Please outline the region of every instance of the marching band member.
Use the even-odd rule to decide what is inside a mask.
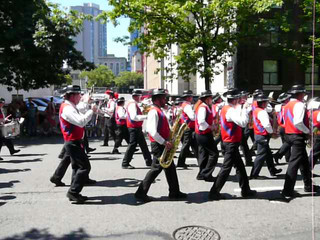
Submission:
[[[224,102],[219,93],[215,93],[217,94],[213,96],[212,112],[213,116],[214,132],[215,132],[214,136],[214,140],[217,146],[220,142],[220,146],[222,155],[224,155],[224,147],[222,143],[221,138],[220,123],[220,114],[221,110],[224,105]]]
[[[116,136],[114,148],[112,152],[112,154],[119,154],[118,148],[119,148],[121,144],[123,139],[129,144],[129,134],[128,129],[126,125],[126,111],[124,105],[125,101],[124,97],[120,97],[117,101],[117,105],[115,113],[115,119],[117,126],[116,132]]]
[[[253,112],[253,124],[255,137],[255,141],[257,144],[257,153],[251,173],[250,178],[255,179],[259,177],[259,174],[264,163],[266,161],[269,171],[271,176],[275,176],[283,170],[279,169],[276,169],[274,165],[272,153],[269,144],[270,138],[270,134],[273,134],[273,129],[271,125],[270,119],[266,109],[269,100],[268,97],[263,94],[258,94],[255,99],[257,102],[257,106]]]
[[[305,88],[301,85],[295,85],[287,92],[293,96],[284,108],[285,116],[285,134],[286,134],[288,143],[291,147],[291,155],[288,166],[286,174],[285,181],[283,189],[281,193],[284,198],[287,199],[294,197],[294,188],[296,181],[298,168],[300,167],[300,170],[303,176],[304,186],[304,191],[307,192],[317,191],[319,187],[312,184],[310,167],[306,150],[306,142],[305,144],[306,136],[311,133],[308,127],[308,118],[306,113],[306,109],[304,103],[302,102],[306,93]]]
[[[122,168],[127,169],[135,169],[130,163],[138,143],[142,152],[147,166],[151,166],[152,162],[151,157],[142,129],[143,122],[147,117],[147,115],[143,115],[138,105],[142,92],[139,90],[133,90],[132,95],[133,100],[128,103],[127,110],[127,114],[126,123],[128,128],[129,134],[129,143],[124,157],[122,163]]]
[[[84,185],[88,178],[91,167],[87,156],[85,152],[83,147],[82,142],[84,135],[84,128],[86,124],[90,121],[93,114],[96,110],[95,106],[92,107],[92,110],[88,110],[84,115],[80,113],[76,106],[79,102],[81,98],[81,90],[79,86],[75,85],[70,85],[65,88],[65,102],[61,105],[59,113],[61,131],[63,135],[65,141],[64,146],[66,152],[64,156],[70,158],[72,166],[73,171],[73,175],[71,185],[67,193],[67,197],[68,197],[70,201],[74,201],[77,203],[82,203],[87,200],[87,197],[81,195],[80,193]]]
[[[309,155],[309,162],[312,170],[319,159],[320,157],[320,111],[320,98],[318,97],[313,100],[313,105],[317,105],[312,107],[314,107],[315,108],[308,110],[311,111],[312,125],[312,131],[314,135],[313,141],[313,145]]]
[[[185,162],[187,155],[190,154],[190,149],[189,151],[190,145],[197,158],[198,153],[197,144],[195,137],[195,116],[194,111],[192,107],[193,96],[193,92],[190,90],[186,90],[185,92],[184,90],[182,97],[184,101],[181,106],[182,111],[181,116],[181,123],[185,123],[188,125],[188,129],[184,132],[182,139],[182,145],[180,153],[177,164],[177,167],[181,167],[187,170],[188,166]]]
[[[215,142],[213,136],[213,117],[212,113],[211,108],[213,98],[212,91],[208,90],[201,93],[200,98],[201,104],[197,107],[196,112],[195,127],[196,138],[198,145],[198,158],[199,172],[197,176],[197,180],[204,180],[210,182],[214,181],[212,174],[214,170],[218,160],[219,153]]]
[[[274,160],[276,164],[279,164],[279,159],[281,159],[284,155],[287,163],[289,161],[291,153],[291,147],[287,142],[284,127],[285,119],[284,109],[285,105],[289,102],[291,95],[290,95],[286,93],[281,93],[283,94],[280,94],[277,100],[280,104],[275,106],[275,110],[277,114],[277,121],[280,129],[279,132],[281,138],[282,144],[282,145],[278,151],[274,154],[273,153]]]
[[[255,195],[256,191],[251,190],[249,185],[249,181],[247,175],[246,170],[240,155],[239,151],[239,147],[241,140],[242,136],[242,132],[241,128],[245,127],[248,123],[249,119],[247,109],[245,108],[241,110],[237,109],[236,106],[240,98],[239,91],[234,88],[228,90],[224,95],[227,99],[228,104],[222,108],[220,117],[221,121],[221,134],[223,143],[225,146],[225,150],[224,161],[216,180],[211,189],[209,195],[209,200],[218,200],[224,197],[219,193],[227,180],[231,170],[233,166],[235,166],[239,181],[239,184],[241,188],[241,193],[242,197],[250,197]]]
[[[148,113],[147,128],[146,127],[151,143],[151,147],[153,155],[153,160],[152,167],[146,175],[144,179],[140,184],[138,189],[135,194],[135,198],[140,201],[147,202],[152,200],[147,194],[151,185],[163,169],[159,163],[159,159],[161,156],[165,148],[170,149],[173,147],[172,143],[168,141],[170,134],[170,128],[168,120],[166,116],[163,112],[161,108],[165,106],[166,102],[166,98],[167,92],[163,89],[154,89],[152,93],[152,100],[154,104],[152,108]],[[169,199],[182,199],[187,197],[187,194],[183,193],[180,191],[178,179],[176,169],[174,164],[172,163],[168,168],[164,168],[165,173],[169,187]]]
[[[116,137],[115,132],[115,130],[116,126],[114,112],[115,112],[116,104],[116,100],[114,96],[114,92],[112,90],[108,90],[104,93],[107,94],[109,96],[108,103],[107,101],[106,107],[105,107],[101,109],[104,114],[105,120],[105,121],[104,142],[102,146],[108,146],[109,137],[109,133],[115,142]]]
[[[3,145],[3,142],[7,147],[9,149],[10,155],[15,155],[13,154],[17,153],[21,151],[18,149],[14,149],[14,146],[12,140],[4,137],[0,130],[0,151],[1,153],[1,149]],[[4,124],[10,120],[8,119],[12,116],[10,115],[6,117],[5,116],[3,111],[3,107],[5,103],[5,99],[4,98],[0,98],[0,124]],[[0,157],[0,160],[2,160],[4,159]]]

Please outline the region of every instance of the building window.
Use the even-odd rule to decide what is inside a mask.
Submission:
[[[279,43],[279,31],[277,27],[269,27],[269,31],[262,37],[260,44],[260,46],[264,47],[268,47],[276,45]]]
[[[305,84],[308,85],[312,85],[312,68],[311,66],[307,68],[305,72]],[[319,85],[319,66],[315,65],[314,70],[314,83],[315,85]]]
[[[113,63],[110,63],[110,68],[113,72]]]
[[[264,60],[263,63],[263,84],[266,85],[277,85],[279,84],[278,71],[278,61],[272,60]]]

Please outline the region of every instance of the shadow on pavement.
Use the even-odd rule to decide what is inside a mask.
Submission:
[[[10,195],[3,195],[5,196],[1,196],[0,199],[0,207],[6,204],[8,200],[11,200],[16,198],[16,196]]]
[[[44,153],[42,154],[16,154],[12,157],[24,157],[39,156],[44,156],[48,154]],[[9,156],[8,154],[7,156]]]
[[[12,173],[19,172],[23,172],[30,171],[32,170],[28,168],[24,169],[6,169],[0,168],[0,174]]]
[[[95,187],[97,186],[106,187],[138,187],[140,180],[135,179],[131,178],[122,178],[121,179],[111,180],[107,180],[99,181],[95,184],[91,186]]]
[[[100,161],[104,160],[109,161],[120,160],[120,158],[112,157],[108,157],[98,158],[90,157],[89,160],[92,161],[97,161],[102,160]]]
[[[15,180],[14,181],[6,182],[0,182],[0,189],[5,188],[9,188],[13,187],[15,183],[19,183],[21,181]]]
[[[37,159],[25,160],[15,160],[1,161],[0,163],[13,163],[15,164],[24,163],[28,162],[26,163],[37,162],[42,162],[42,159],[38,158]]]
[[[139,202],[135,199],[135,198],[133,193],[130,193],[126,194],[118,196],[101,196],[89,197],[88,201],[87,201],[83,204],[88,205],[98,205],[117,204],[123,204],[127,205],[138,206],[143,204],[145,203]]]

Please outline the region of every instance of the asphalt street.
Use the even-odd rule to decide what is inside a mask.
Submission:
[[[63,145],[62,136],[40,138],[23,138],[15,142],[16,147],[22,151],[11,157],[7,148],[3,146],[1,154],[4,160],[0,162],[0,239],[22,240],[27,239],[142,239],[168,240],[173,238],[173,232],[180,227],[194,225],[215,229],[223,240],[265,240],[269,239],[282,240],[305,240],[320,239],[320,196],[304,192],[300,172],[296,186],[296,191],[301,195],[287,203],[281,198],[280,191],[284,183],[284,178],[287,167],[283,158],[279,167],[284,171],[277,177],[271,177],[265,166],[260,174],[264,179],[250,180],[250,187],[258,191],[257,197],[250,199],[245,199],[240,196],[240,189],[234,169],[221,193],[228,199],[217,201],[208,201],[208,193],[213,183],[196,180],[198,170],[196,158],[188,158],[186,163],[192,165],[188,170],[178,169],[178,175],[181,191],[188,193],[188,199],[181,201],[173,201],[168,198],[168,186],[163,171],[151,187],[148,194],[156,199],[148,203],[140,203],[136,201],[133,195],[139,183],[144,177],[148,170],[144,163],[143,157],[140,151],[135,154],[131,164],[137,168],[131,170],[121,168],[121,162],[127,145],[119,148],[121,154],[115,155],[111,154],[113,143],[108,147],[101,146],[102,140],[90,140],[90,146],[98,149],[91,154],[90,160],[92,167],[90,177],[98,181],[97,185],[84,187],[82,194],[88,196],[89,200],[83,205],[72,204],[66,197],[67,187],[56,187],[48,180],[59,163],[58,155]],[[320,166],[316,165],[315,170],[314,182],[320,185]],[[270,140],[273,151],[280,147],[280,140]],[[216,176],[224,159],[221,155],[213,175]],[[70,168],[63,180],[69,186],[71,177]],[[247,174],[251,172],[251,167],[247,167]]]

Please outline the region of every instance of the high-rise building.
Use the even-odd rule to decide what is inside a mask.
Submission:
[[[82,52],[86,60],[94,63],[98,63],[97,62],[98,57],[103,57],[107,55],[107,25],[96,21],[91,21],[85,20],[83,25],[83,29],[77,36],[72,39],[76,42],[75,47],[78,51]],[[91,3],[84,3],[84,6],[71,6],[71,10],[75,10],[82,13],[90,15],[94,17],[101,13],[99,5]]]

